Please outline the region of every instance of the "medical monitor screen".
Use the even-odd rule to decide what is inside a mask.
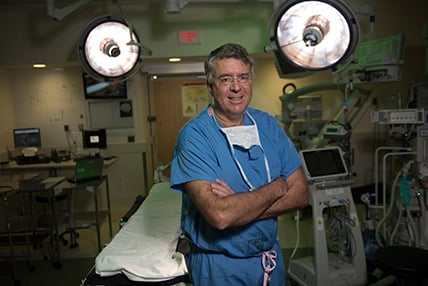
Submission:
[[[22,129],[15,129],[13,130],[14,140],[15,149],[21,149],[31,147],[41,147],[41,138],[40,129],[38,128],[24,128]]]
[[[305,150],[300,151],[303,167],[308,180],[312,181],[329,180],[337,179],[348,175],[348,171],[340,149],[337,147],[328,147],[330,148],[325,148]]]
[[[100,129],[96,130],[84,130],[83,133],[83,146],[88,149],[93,148],[103,149],[107,148],[106,131],[105,129]]]
[[[126,81],[116,82],[99,81],[93,78],[87,73],[83,73],[83,82],[85,97],[87,99],[123,99],[127,98],[127,88]]]

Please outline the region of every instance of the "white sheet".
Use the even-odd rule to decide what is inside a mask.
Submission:
[[[168,182],[154,184],[148,196],[136,212],[132,215],[128,221],[114,237],[112,241],[102,250],[96,258],[95,267],[96,273],[102,276],[109,276],[121,273],[127,276],[130,280],[137,281],[155,282],[168,280],[175,277],[187,274],[187,269],[185,264],[184,257],[181,253],[176,252],[176,247],[180,233],[181,195],[170,190]]]

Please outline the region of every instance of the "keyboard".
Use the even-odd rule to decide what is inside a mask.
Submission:
[[[36,164],[40,164],[47,163],[51,162],[51,158],[46,156],[41,155],[37,155],[35,156],[28,156],[30,157],[23,156],[19,156],[15,157],[15,162],[19,165]]]

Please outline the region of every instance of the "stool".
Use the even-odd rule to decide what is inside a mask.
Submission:
[[[428,279],[428,250],[410,246],[397,245],[393,246],[380,247],[375,254],[375,265],[381,270],[387,274],[397,277],[399,285],[411,286],[412,285],[424,285],[422,280]]]

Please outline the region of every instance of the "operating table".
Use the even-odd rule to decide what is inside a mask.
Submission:
[[[122,226],[112,240],[96,257],[94,266],[82,282],[82,286],[104,285],[108,286],[125,285],[174,285],[181,282],[188,283],[189,279],[183,253],[188,248],[187,241],[181,235],[180,223],[181,211],[181,195],[170,190],[168,182],[162,182],[154,185],[145,199],[137,198],[134,204],[122,220]]]

